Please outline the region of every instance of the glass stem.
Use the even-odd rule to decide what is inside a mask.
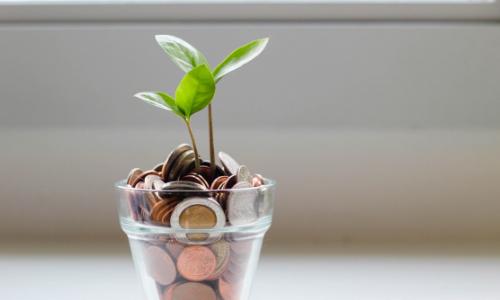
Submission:
[[[189,120],[185,119],[185,122],[188,129],[192,144],[195,156],[195,169],[198,170],[200,166],[198,151],[195,140],[193,132]]]
[[[212,178],[213,176],[214,178],[216,169],[215,156],[214,136],[213,131],[212,107],[211,102],[208,106],[208,114],[209,138],[210,158],[210,167]]]

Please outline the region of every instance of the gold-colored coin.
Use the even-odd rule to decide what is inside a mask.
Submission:
[[[206,206],[202,205],[192,205],[183,211],[180,216],[180,225],[184,228],[192,229],[207,228],[211,228],[215,226],[217,221],[216,216],[213,210]]]

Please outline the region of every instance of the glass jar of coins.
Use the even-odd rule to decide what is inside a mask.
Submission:
[[[134,261],[149,300],[247,300],[253,275],[256,268],[264,235],[271,224],[274,198],[274,182],[257,174],[252,174],[247,167],[238,163],[226,153],[219,153],[220,164],[214,169],[209,163],[202,161],[199,167],[195,166],[192,147],[184,144],[179,146],[167,157],[166,161],[148,170],[135,169],[131,170],[127,180],[117,183],[120,222],[122,228],[128,236]]]

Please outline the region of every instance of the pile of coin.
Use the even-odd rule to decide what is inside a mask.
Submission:
[[[135,221],[162,226],[170,226],[177,229],[187,229],[214,228],[225,227],[227,222],[231,225],[241,225],[253,223],[257,220],[264,204],[258,201],[259,195],[258,190],[253,188],[265,184],[265,179],[260,175],[251,173],[246,165],[241,165],[225,152],[219,152],[220,165],[211,168],[210,163],[201,159],[201,165],[196,169],[194,151],[190,145],[181,144],[168,155],[165,161],[146,171],[136,168],[131,170],[127,179],[127,184],[136,189],[130,192],[129,203],[130,214]]]
[[[141,244],[145,265],[145,270],[148,276],[154,280],[158,293],[158,299],[165,300],[237,300],[241,298],[246,271],[250,256],[253,240],[249,239],[244,241],[230,241],[220,240],[209,245],[187,245],[181,244],[174,240],[170,240],[164,243],[151,244],[147,243]],[[142,241],[135,241],[141,243]]]
[[[170,234],[137,241],[144,263],[145,272],[154,282],[158,291],[158,300],[237,300],[241,298],[255,238],[251,236],[244,236],[236,230],[225,233],[221,229],[227,225],[235,226],[248,225],[257,222],[261,216],[268,215],[269,204],[262,189],[267,181],[260,175],[251,173],[247,166],[240,164],[227,153],[219,152],[219,163],[214,166],[200,158],[200,166],[196,168],[194,151],[190,145],[181,144],[172,151],[163,162],[149,170],[131,169],[126,182],[131,188],[127,190],[129,214],[134,221],[141,224],[168,227],[173,229]]]

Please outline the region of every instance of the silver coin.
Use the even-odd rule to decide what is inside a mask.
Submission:
[[[157,190],[161,190],[165,183],[163,180],[159,179],[153,181],[153,189]]]
[[[162,180],[161,179],[159,176],[151,174],[152,175],[147,175],[144,180],[144,189],[153,189],[153,183],[158,180]]]
[[[161,190],[163,186],[166,183],[163,180],[159,179],[153,181],[153,189],[156,190]],[[162,198],[161,192],[155,192],[155,195],[160,198]]]
[[[237,173],[237,181],[240,182],[247,182],[251,184],[252,182],[253,177],[251,173],[248,168],[244,165],[242,165],[238,168]]]
[[[192,197],[185,199],[176,205],[171,217],[170,222],[172,228],[181,231],[186,229],[181,226],[181,216],[184,211],[191,206],[200,205],[209,208],[214,214],[216,218],[216,223],[210,230],[223,228],[226,222],[226,218],[224,212],[218,202],[212,198]],[[206,233],[207,235],[206,239],[200,240],[194,240],[189,237],[190,233],[186,232],[177,232],[175,236],[176,240],[182,243],[193,244],[210,244],[215,242],[221,238],[222,234],[215,232]],[[199,234],[205,234],[202,230]]]
[[[230,174],[230,175],[234,175],[237,174],[238,169],[240,165],[237,161],[228,154],[222,151],[218,153],[219,158],[226,172]]]
[[[242,225],[252,223],[256,221],[258,217],[256,207],[256,203],[258,196],[258,191],[255,189],[253,189],[251,184],[245,181],[236,183],[233,187],[234,191],[230,192],[227,202],[227,211],[229,222],[233,225]]]

